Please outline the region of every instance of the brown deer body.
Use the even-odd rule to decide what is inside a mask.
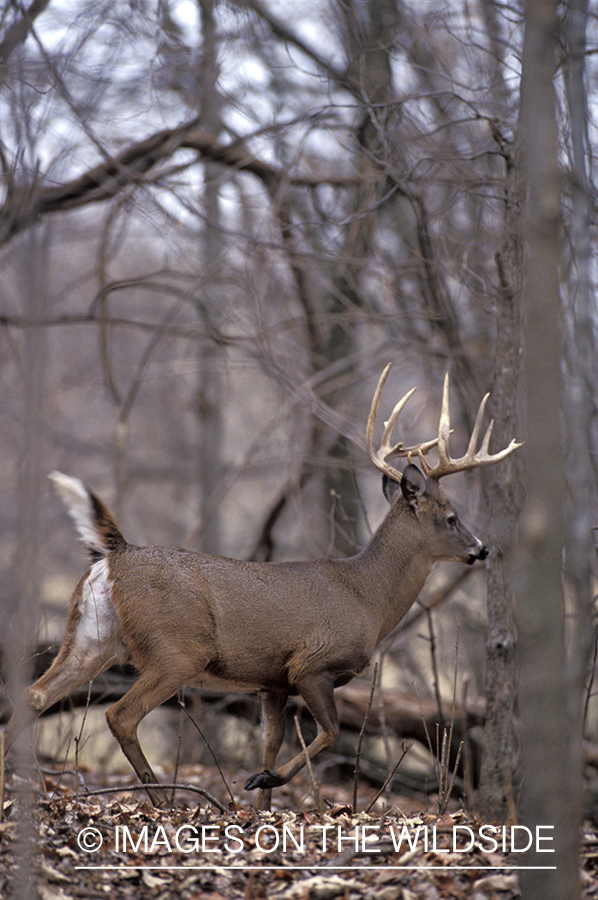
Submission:
[[[357,555],[346,559],[275,563],[246,562],[170,548],[137,547],[126,542],[104,504],[78,480],[56,473],[52,477],[91,556],[92,566],[77,586],[72,597],[66,631],[58,656],[45,674],[28,689],[5,731],[6,750],[23,727],[67,694],[118,661],[132,661],[140,671],[137,682],[106,714],[109,726],[143,784],[157,782],[138,742],[137,727],[145,715],[186,685],[240,693],[259,693],[264,736],[263,771],[248,778],[246,789],[259,788],[257,808],[269,807],[271,788],[288,782],[305,764],[305,752],[274,770],[284,733],[286,699],[291,694],[301,695],[319,728],[306,752],[310,759],[333,742],[339,732],[333,690],[365,669],[379,641],[397,625],[416,599],[434,562],[455,559],[469,564],[488,555],[482,542],[466,530],[439,488],[438,479],[459,462],[461,469],[496,462],[518,446],[514,442],[499,454],[488,456],[486,437],[479,455],[474,454],[483,405],[465,458],[453,462],[441,444],[448,425],[448,406],[436,440],[409,449],[388,447],[388,437],[409,394],[398,404],[386,427],[381,451],[374,453],[372,443],[373,424],[387,369],[380,381],[368,423],[368,447],[372,460],[384,473],[384,491],[392,507],[368,546]],[[402,475],[385,461],[391,456],[410,456],[417,453],[428,477],[410,463]],[[434,470],[426,463],[423,455],[438,443],[440,462]],[[147,793],[156,805],[167,803],[166,791],[152,786]]]

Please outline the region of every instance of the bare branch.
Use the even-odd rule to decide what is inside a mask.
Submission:
[[[24,9],[20,4],[15,2],[11,4],[21,13],[20,17],[8,28],[4,37],[0,44],[0,66],[4,65],[16,48],[24,43],[30,33],[35,19],[42,13],[43,13],[49,4],[50,0],[34,0],[28,9]],[[0,79],[4,81],[3,74],[0,69]]]
[[[15,187],[10,199],[0,210],[0,244],[5,243],[48,213],[72,209],[113,198],[122,190],[132,184],[143,183],[148,173],[164,160],[168,160],[180,149],[194,149],[202,160],[220,163],[234,170],[249,172],[259,178],[267,187],[276,187],[282,182],[313,187],[322,184],[341,186],[355,184],[355,177],[342,175],[335,172],[292,175],[257,158],[239,141],[226,145],[201,129],[195,119],[175,129],[165,129],[129,146],[117,156],[93,167],[71,181],[55,186],[37,186],[35,182]],[[152,179],[156,179],[164,173],[156,173]]]

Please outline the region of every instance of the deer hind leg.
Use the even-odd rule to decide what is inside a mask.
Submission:
[[[23,692],[7,725],[4,734],[5,752],[9,749],[23,729],[33,722],[44,711],[65,697],[73,690],[96,677],[112,665],[128,656],[120,632],[120,626],[111,598],[111,587],[105,562],[101,561],[93,566],[89,573],[81,580],[73,595],[65,635],[57,656],[47,671],[32,685]]]
[[[327,672],[305,678],[294,685],[306,703],[317,724],[317,735],[307,748],[278,769],[264,771],[249,777],[245,785],[246,791],[258,788],[265,790],[288,783],[306,764],[306,756],[310,761],[319,753],[333,743],[339,733],[338,717],[334,701],[333,690],[334,678]]]
[[[140,745],[137,733],[138,725],[149,712],[167,700],[183,686],[191,680],[191,671],[169,673],[165,672],[162,666],[147,667],[140,675],[137,681],[129,691],[106,711],[106,718],[109,727],[142,784],[154,783],[158,781]],[[152,803],[158,807],[165,806],[170,802],[165,789],[148,787],[147,792]]]
[[[64,698],[72,691],[91,680],[118,660],[114,658],[106,660],[101,654],[87,656],[83,659],[75,657],[72,653],[63,655],[60,651],[49,669],[32,685],[23,692],[4,731],[5,753],[9,750],[20,733],[47,709]]]
[[[273,692],[264,691],[259,693],[263,739],[263,760],[264,772],[273,769],[284,738],[286,722],[285,717],[285,711],[287,695]],[[269,810],[271,806],[271,788],[259,788],[255,808],[259,810]]]

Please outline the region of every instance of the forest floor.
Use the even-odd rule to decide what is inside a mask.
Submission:
[[[19,791],[14,775],[7,782],[0,833],[0,897],[51,900],[71,898],[145,898],[153,900],[220,898],[299,900],[370,898],[380,900],[440,900],[444,898],[471,898],[475,900],[509,900],[520,897],[518,872],[523,860],[522,848],[530,839],[523,826],[501,828],[485,824],[455,806],[442,816],[434,814],[434,797],[423,800],[393,796],[385,814],[374,811],[353,813],[350,792],[336,786],[321,787],[320,809],[313,803],[307,780],[279,790],[275,803],[286,808],[258,814],[246,800],[210,803],[205,797],[179,792],[173,809],[156,810],[142,793],[134,793],[114,776],[110,777],[116,793],[90,794],[91,789],[111,787],[105,782],[97,782],[92,773],[83,773],[85,787],[71,779],[44,775],[45,795]],[[583,898],[598,897],[598,829],[588,825],[584,834],[581,865]],[[215,770],[193,768],[179,773],[179,780],[222,795]],[[361,790],[356,808],[366,810],[374,791]],[[540,837],[542,851],[551,846],[548,832]]]

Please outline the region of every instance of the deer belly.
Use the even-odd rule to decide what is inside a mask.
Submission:
[[[256,693],[263,689],[263,685],[252,682],[238,681],[215,675],[205,670],[192,680],[188,685],[205,690],[209,690],[243,694],[249,694]]]

